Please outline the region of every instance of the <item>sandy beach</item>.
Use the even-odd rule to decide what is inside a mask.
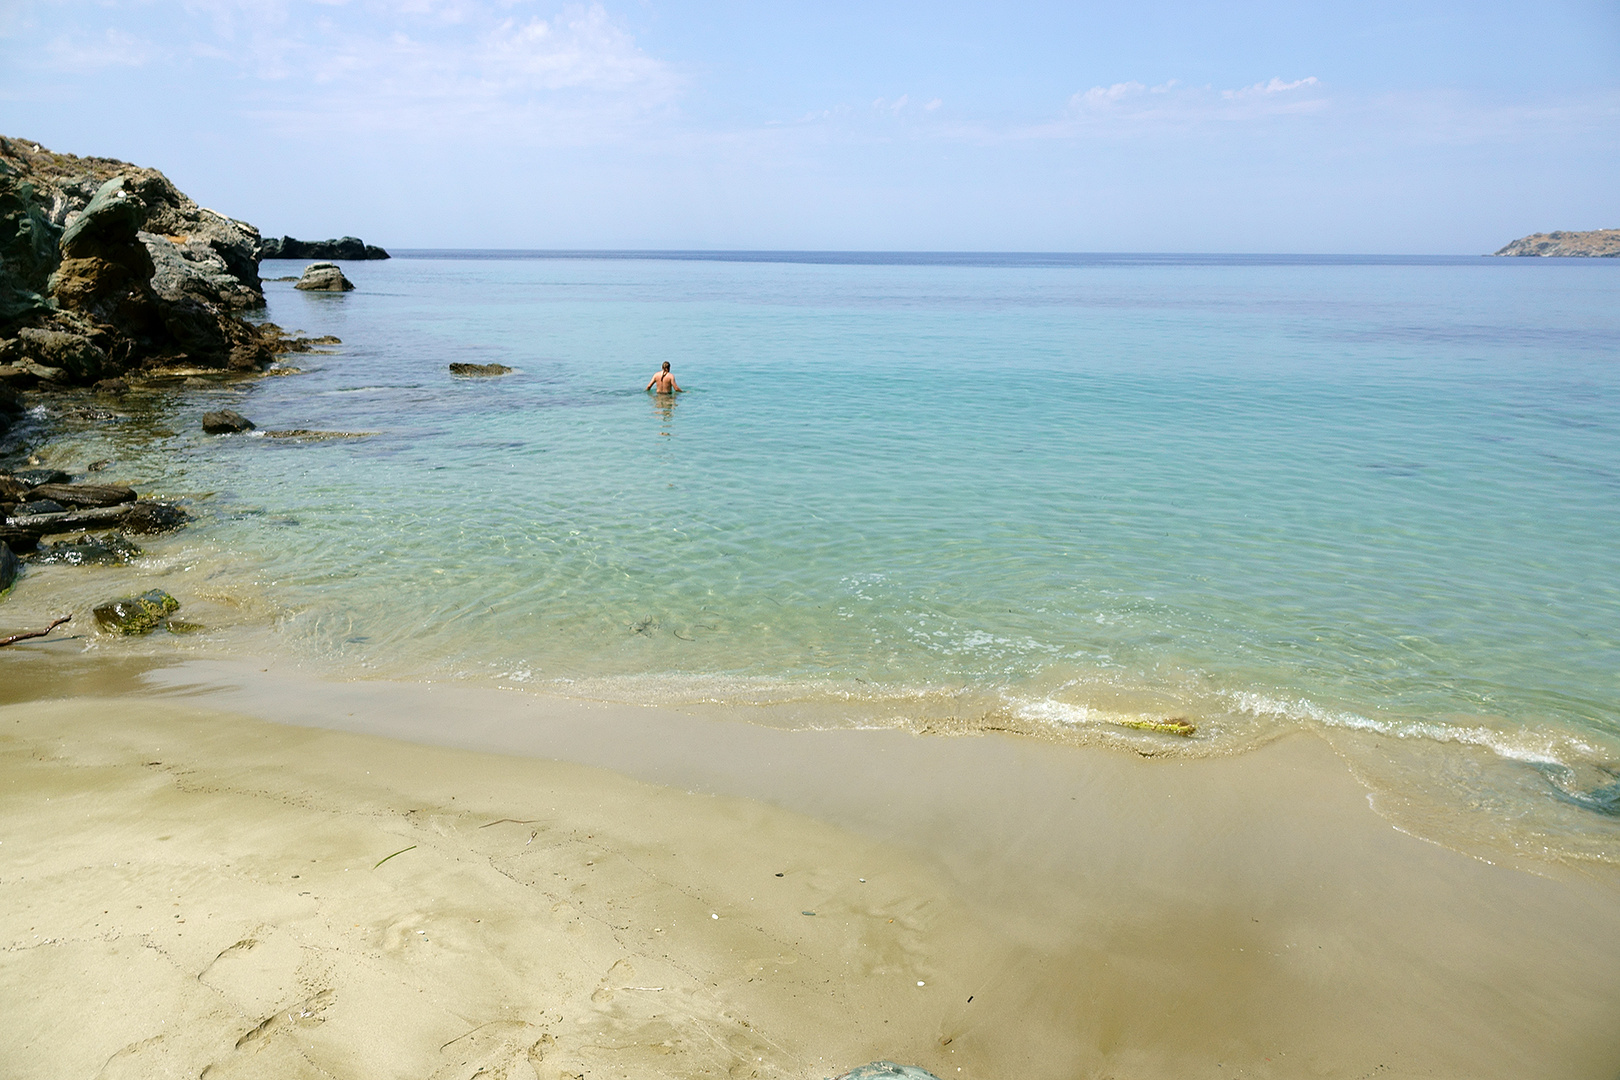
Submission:
[[[1004,737],[938,738],[887,731],[785,731],[708,716],[460,687],[322,682],[297,673],[200,662],[153,669],[78,666],[60,645],[7,659],[8,703],[0,708],[0,991],[12,1020],[0,1033],[0,1060],[14,1077],[829,1076],[878,1057],[920,1065],[941,1076],[1590,1077],[1611,1080],[1620,1056],[1610,1020],[1620,989],[1620,884],[1606,866],[1494,865],[1403,834],[1369,808],[1366,791],[1322,740],[1296,735],[1239,757],[1174,761]],[[50,664],[70,696],[17,702],[19,686]]]

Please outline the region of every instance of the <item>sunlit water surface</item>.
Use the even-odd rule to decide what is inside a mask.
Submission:
[[[1155,753],[1238,748],[1301,726],[1340,733],[1366,770],[1445,790],[1494,822],[1534,816],[1536,842],[1607,856],[1620,831],[1620,260],[1124,258],[744,261],[725,259],[491,258],[468,255],[347,264],[357,292],[314,296],[271,281],[268,317],[290,329],[342,338],[332,354],[288,358],[305,372],[234,389],[191,386],[129,396],[113,420],[82,420],[49,453],[67,468],[111,457],[106,474],[191,498],[200,522],[169,544],[166,566],[257,612],[258,634],[224,628],[187,640],[189,649],[279,648],[343,674],[482,681],[641,701],[746,703],[786,722],[901,724],[944,731],[989,726],[1116,741]],[[374,432],[365,439],[317,442],[201,435],[199,413],[225,405],[263,428]],[[1119,721],[1175,716],[1199,725],[1192,741],[1130,731]],[[669,402],[640,389],[665,359],[688,392]],[[452,378],[456,361],[514,366],[500,379]],[[1422,750],[1390,766],[1393,741]],[[301,265],[269,262],[266,278]]]

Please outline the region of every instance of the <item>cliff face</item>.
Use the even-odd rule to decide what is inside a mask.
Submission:
[[[1620,228],[1579,232],[1563,231],[1533,234],[1510,243],[1494,253],[1498,256],[1545,256],[1620,257]]]
[[[55,154],[30,142],[0,137],[0,380],[83,384],[138,368],[176,364],[241,369],[263,366],[275,358],[271,342],[235,313],[264,304],[257,268],[258,232],[252,226],[198,206],[159,172],[111,159]]]

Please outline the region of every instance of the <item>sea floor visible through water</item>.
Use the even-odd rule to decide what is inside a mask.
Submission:
[[[267,317],[290,330],[343,339],[328,351],[290,357],[276,378],[169,380],[114,398],[88,393],[43,400],[34,421],[40,461],[183,500],[197,520],[126,568],[35,566],[0,609],[10,627],[157,584],[169,589],[201,632],[128,641],[83,634],[64,646],[101,660],[281,659],[333,678],[445,681],[718,712],[784,727],[893,727],[945,735],[997,730],[1166,757],[1240,753],[1302,729],[1328,736],[1401,827],[1475,853],[1571,861],[1620,860],[1620,477],[1620,266],[1567,260],[947,256],[610,256],[406,252],[411,257],[347,266],[355,293],[315,296],[269,281]],[[267,428],[364,434],[328,441],[201,434],[202,411],[230,406]],[[667,401],[640,389],[665,359],[688,392]],[[450,362],[503,363],[516,371],[500,378],[455,378]],[[1130,727],[1171,718],[1196,725],[1190,739]],[[6,657],[9,679],[38,667]]]

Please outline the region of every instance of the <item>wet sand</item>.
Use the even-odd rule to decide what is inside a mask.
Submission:
[[[709,716],[458,687],[324,682],[290,671],[196,662],[152,670],[76,660],[69,642],[1,659],[0,864],[0,1063],[15,1077],[231,1076],[827,1076],[879,1056],[921,1065],[944,1077],[1614,1077],[1620,1070],[1620,882],[1609,866],[1495,865],[1401,833],[1369,808],[1367,793],[1326,742],[1301,734],[1230,759],[1164,760],[1008,737],[938,738],[887,731],[784,731]]]

